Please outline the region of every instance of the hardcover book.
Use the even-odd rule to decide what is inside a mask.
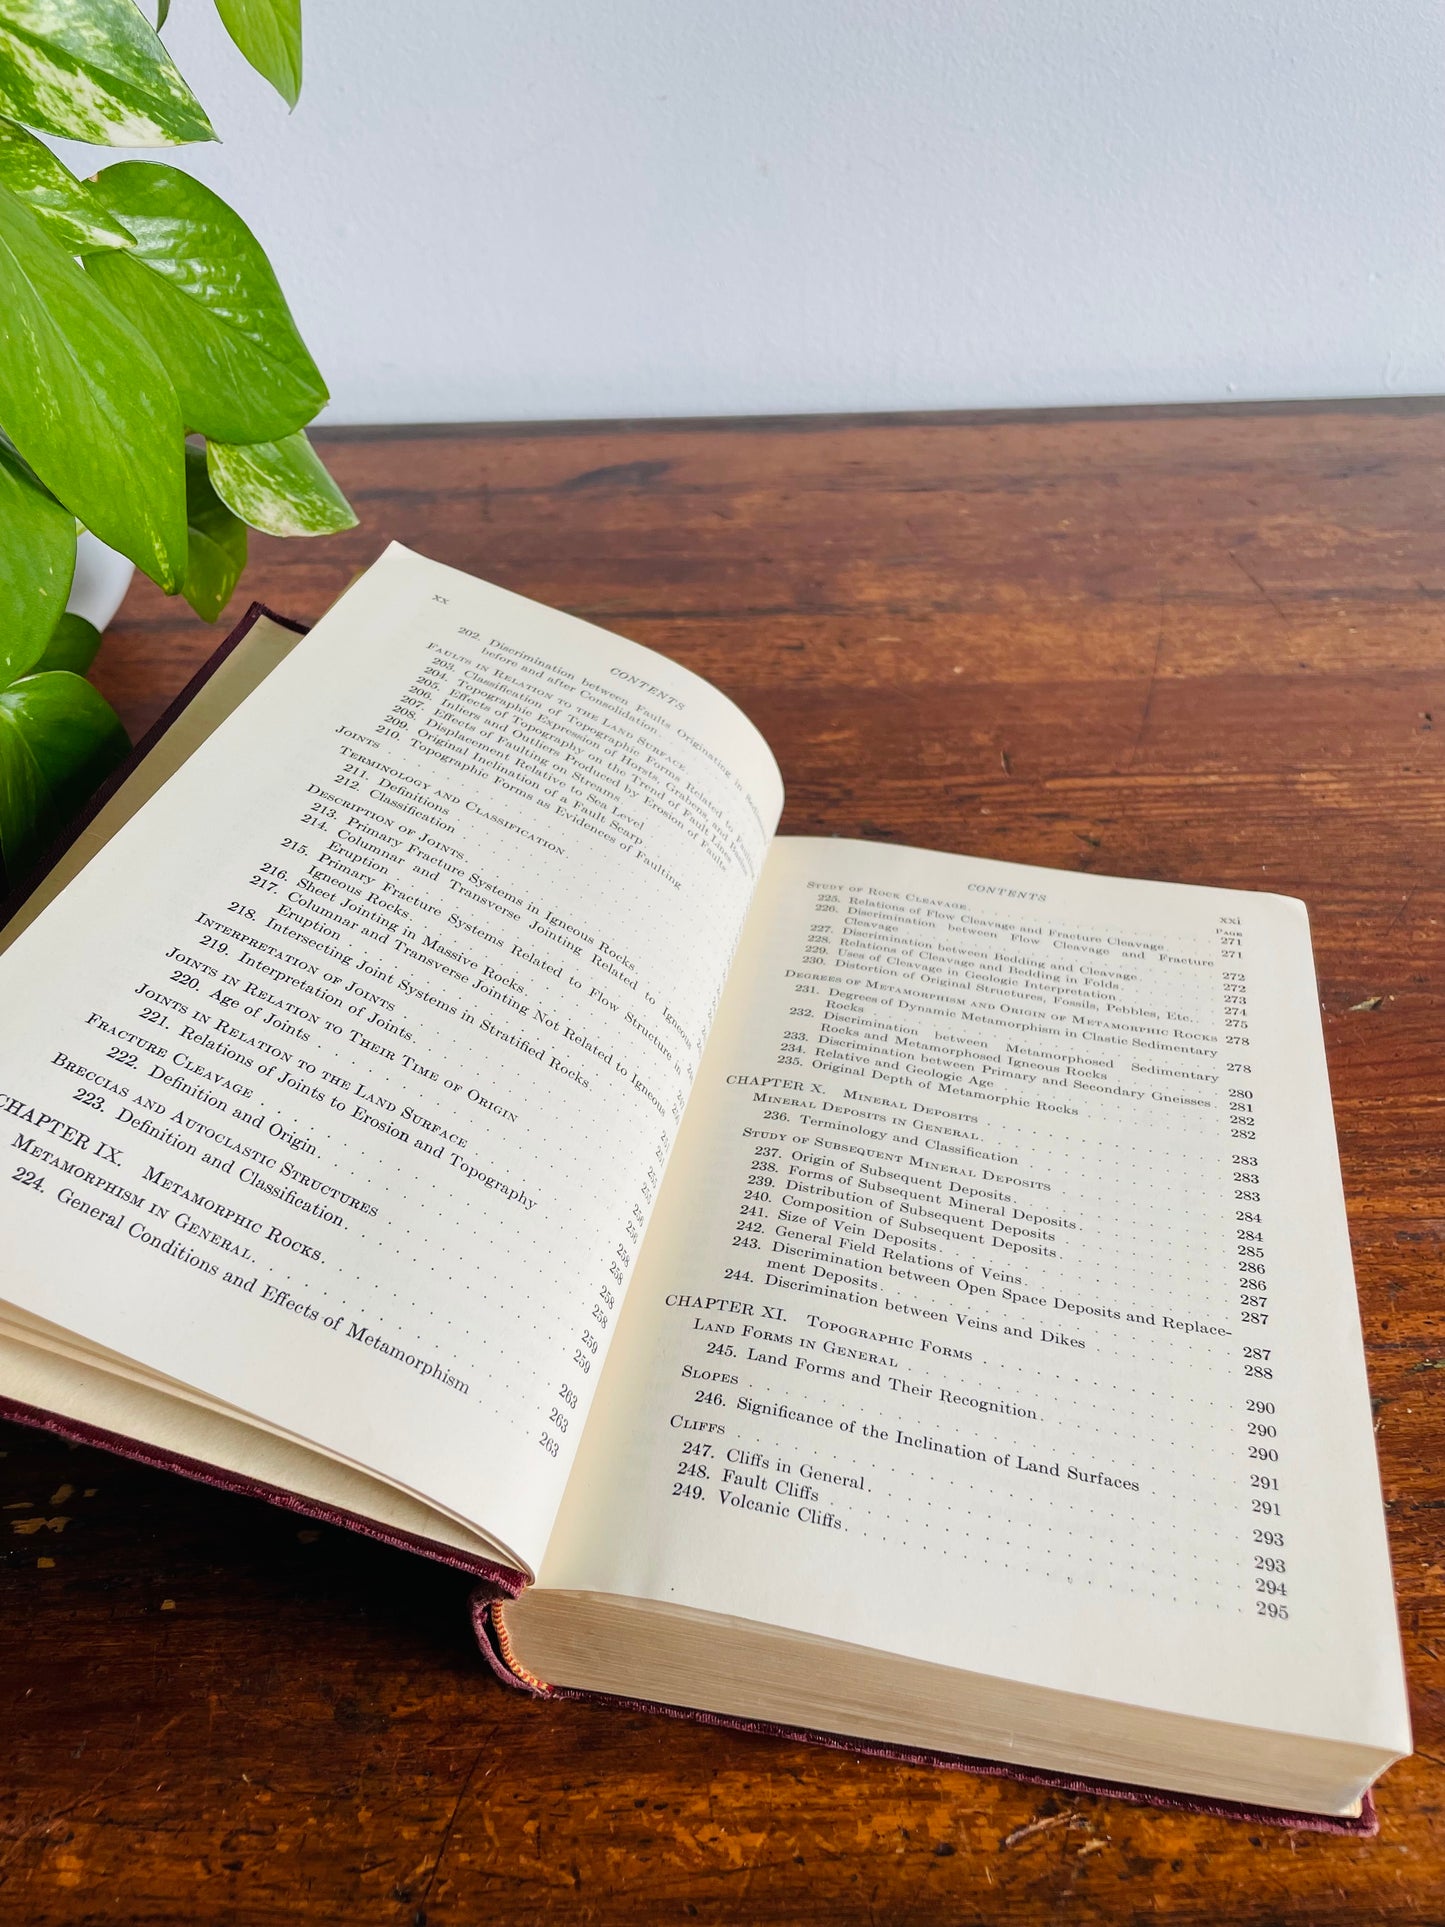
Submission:
[[[1289,897],[1046,870],[874,843],[777,835],[784,785],[762,734],[718,690],[659,654],[393,546],[307,635],[254,609],[11,915],[0,937],[0,1114],[8,1165],[0,1198],[0,1406],[11,1415],[352,1525],[475,1573],[477,1628],[495,1670],[528,1693],[594,1694],[847,1746],[1341,1830],[1370,1830],[1369,1785],[1411,1742],[1307,918]]]

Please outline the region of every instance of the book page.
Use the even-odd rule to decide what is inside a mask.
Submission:
[[[540,1583],[656,1600],[1079,1694],[1308,1735],[1409,1749],[1392,1593],[1306,915],[1289,899],[1060,873],[860,843],[780,838],[772,850]]]
[[[423,1497],[535,1564],[545,1540],[782,796],[774,762],[754,728],[715,689],[649,651],[394,547],[0,956],[0,1003],[11,1015],[0,1057],[0,1118],[10,1159],[0,1195],[0,1294],[17,1308]]]

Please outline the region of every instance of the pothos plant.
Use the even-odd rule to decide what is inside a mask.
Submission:
[[[131,0],[0,0],[0,862],[13,881],[129,747],[118,717],[85,677],[101,638],[65,608],[75,567],[78,524],[129,558],[168,594],[182,594],[205,620],[218,618],[246,562],[248,527],[283,536],[325,534],[357,520],[303,431],[329,397],[263,250],[244,221],[213,192],[174,166],[122,161],[83,181],[70,171],[40,136],[127,147],[170,146],[215,138],[209,120],[160,41],[169,0],[154,25]],[[301,0],[214,0],[238,50],[293,107],[301,85]]]

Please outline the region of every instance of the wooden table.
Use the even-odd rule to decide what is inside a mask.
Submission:
[[[1410,403],[339,433],[320,438],[363,523],[346,539],[285,545],[259,539],[242,594],[313,619],[390,536],[671,653],[733,694],[775,744],[789,785],[786,830],[880,837],[1038,864],[1296,892],[1312,910],[1420,1753],[1385,1780],[1376,1842],[1296,1835],[866,1761],[615,1711],[529,1704],[489,1683],[469,1641],[463,1577],[274,1511],[8,1427],[4,1531],[0,1919],[18,1923],[386,1923],[457,1927],[504,1921],[844,1923],[1445,1921],[1445,1627],[1441,1535],[1445,1489],[1441,1036],[1445,710],[1445,405]],[[146,723],[215,641],[190,612],[144,585],[131,592],[98,674],[132,726]],[[35,1512],[68,1517],[62,1532],[25,1530]]]

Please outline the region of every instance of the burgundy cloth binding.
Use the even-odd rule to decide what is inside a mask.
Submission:
[[[359,1514],[320,1502],[238,1473],[0,1396],[0,1417],[57,1434],[71,1442],[93,1445],[160,1470],[173,1472],[229,1492],[263,1499],[309,1518],[362,1533],[396,1549],[419,1554],[476,1576],[492,1589],[492,1596],[515,1597],[527,1583],[523,1573],[426,1537],[387,1526]]]
[[[1174,1811],[1201,1812],[1243,1821],[1322,1833],[1373,1836],[1380,1827],[1372,1795],[1366,1792],[1358,1819],[1342,1819],[1247,1804],[1203,1800],[1153,1789],[1073,1777],[934,1751],[926,1751],[624,1697],[531,1683],[509,1665],[499,1645],[497,1607],[523,1590],[527,1582],[522,1573],[418,1535],[389,1528],[360,1515],[311,1500],[260,1481],[0,1396],[1,1416],[232,1492],[261,1498],[309,1518],[355,1530],[400,1550],[416,1553],[472,1574],[480,1581],[471,1598],[472,1622],[482,1656],[500,1683],[533,1698],[590,1701],[907,1764],[967,1771],[983,1777],[1006,1778],[1064,1793],[1098,1795]],[[90,805],[0,905],[1,927],[130,775],[259,618],[263,616],[296,633],[307,634],[307,627],[255,603],[97,793]]]

